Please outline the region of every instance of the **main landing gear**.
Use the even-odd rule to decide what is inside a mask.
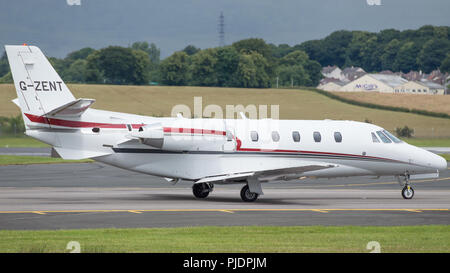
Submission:
[[[249,187],[250,186],[246,185],[241,189],[240,196],[241,194],[241,199],[246,202],[252,202],[256,200],[259,196],[259,194],[257,193],[251,192]]]
[[[194,184],[192,188],[194,196],[197,198],[201,199],[206,198],[209,194],[209,193],[213,191],[214,185],[211,183],[201,183],[197,184]]]
[[[410,177],[408,173],[405,173],[405,174],[403,177],[404,182],[402,182],[402,180],[400,176],[397,177],[398,181],[401,186],[404,186],[401,192],[403,198],[406,199],[412,199],[414,195],[414,190],[410,184],[409,180],[409,176]]]
[[[253,202],[257,200],[259,196],[263,194],[261,187],[260,182],[255,179],[250,179],[244,182],[248,183],[242,188],[240,193],[241,199],[245,202]],[[215,184],[210,183],[197,183],[192,186],[193,195],[197,198],[202,199],[206,198],[210,194],[208,193],[212,192]]]

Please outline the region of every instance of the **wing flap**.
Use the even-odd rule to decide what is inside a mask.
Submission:
[[[293,179],[297,178],[300,174],[305,172],[318,170],[337,167],[336,165],[329,164],[317,162],[302,161],[297,163],[297,166],[291,166],[283,168],[284,167],[278,168],[276,167],[256,170],[231,174],[227,174],[205,177],[198,180],[194,183],[219,182],[234,181],[244,179],[251,177],[257,177],[261,181],[270,181],[280,179]]]
[[[249,177],[254,175],[254,172],[249,172],[247,173],[243,173],[231,174],[215,176],[208,177],[202,178],[196,181],[195,183],[199,183],[212,182],[220,181],[235,180],[239,178],[244,178]]]

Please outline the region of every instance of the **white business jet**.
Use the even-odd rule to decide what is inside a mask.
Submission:
[[[92,109],[93,99],[75,98],[38,47],[24,45],[20,46],[5,46],[18,98],[13,100],[21,109],[26,127],[26,135],[51,145],[63,159],[90,159],[129,170],[162,177],[174,184],[181,180],[193,182],[193,195],[198,198],[206,198],[216,184],[242,183],[241,199],[250,203],[263,194],[261,183],[273,181],[292,180],[306,177],[323,178],[358,176],[396,176],[402,188],[402,197],[409,200],[415,195],[409,179],[437,178],[440,170],[448,168],[445,159],[428,151],[405,143],[384,129],[372,124],[350,121],[337,121],[250,119],[246,118],[238,119],[190,119],[182,117],[158,118]]]

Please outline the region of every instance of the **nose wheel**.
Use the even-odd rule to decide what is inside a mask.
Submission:
[[[414,190],[411,186],[407,185],[409,186],[405,186],[402,190],[402,197],[405,199],[412,199],[414,195]]]
[[[399,175],[398,177],[398,181],[401,186],[404,186],[401,192],[403,198],[406,199],[412,199],[414,195],[414,190],[410,184],[409,179],[409,173],[405,173],[404,177],[404,181],[403,183]]]

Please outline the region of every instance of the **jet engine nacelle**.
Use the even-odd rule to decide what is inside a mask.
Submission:
[[[159,148],[160,149],[163,147],[164,143],[164,131],[163,126],[159,123],[157,124],[152,124],[141,127],[140,127],[138,131],[133,133],[132,136],[135,137],[139,138],[139,139],[143,144],[151,146],[155,148]]]
[[[138,131],[132,133],[133,137],[139,138],[141,143],[150,146],[154,148],[171,151],[182,151],[223,150],[223,146],[227,141],[227,135],[221,131],[214,131],[208,130],[164,127],[159,123],[157,124],[152,124],[140,127]]]

